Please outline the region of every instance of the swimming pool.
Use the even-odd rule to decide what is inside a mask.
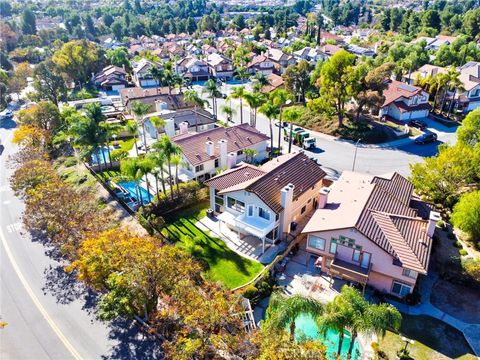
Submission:
[[[327,348],[327,357],[332,360],[335,359],[334,354],[337,352],[339,339],[338,332],[332,329],[328,330],[325,337],[319,333],[318,327],[312,316],[307,314],[302,314],[296,318],[295,323],[296,327],[295,334],[295,339],[298,340],[305,338],[316,340],[320,340]],[[345,332],[344,339],[342,344],[341,355],[342,360],[347,358],[347,354],[350,343],[350,333]],[[360,348],[358,343],[355,339],[351,360],[360,360],[361,358]]]
[[[105,148],[102,148],[92,154],[92,163],[94,164],[98,164],[99,162],[97,157],[97,153],[99,153],[98,154],[100,158],[100,163],[103,164],[106,162],[109,162],[109,153],[108,148],[104,147]]]
[[[135,181],[121,181],[117,183],[117,184],[122,187],[129,192],[130,196],[135,199],[139,200],[141,199],[137,199],[137,193]],[[142,198],[144,204],[148,203],[149,201],[149,197],[147,189],[142,186],[142,182],[140,182],[139,187],[140,194]],[[153,194],[149,194],[151,195],[151,199],[153,199]]]

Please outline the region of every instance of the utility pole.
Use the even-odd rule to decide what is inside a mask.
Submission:
[[[358,146],[359,142],[363,139],[358,139],[356,143],[355,142],[354,158],[353,162],[352,171],[353,172],[355,168],[356,159]]]

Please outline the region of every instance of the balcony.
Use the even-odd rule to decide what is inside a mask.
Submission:
[[[369,274],[371,267],[371,262],[369,268],[364,268],[358,265],[351,263],[335,258],[331,264],[330,271],[330,275],[340,277],[344,279],[350,280],[364,285],[368,282]]]

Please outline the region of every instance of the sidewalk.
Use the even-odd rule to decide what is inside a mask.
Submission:
[[[427,276],[421,284],[421,291],[423,300],[421,304],[413,306],[411,306],[392,300],[387,301],[395,306],[401,312],[411,315],[427,315],[442,321],[462,332],[467,342],[480,360],[480,324],[472,324],[466,323],[442,311],[430,303],[430,297],[433,286],[438,278],[438,274],[432,274]]]

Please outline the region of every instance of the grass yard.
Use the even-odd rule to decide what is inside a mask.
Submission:
[[[390,332],[382,339],[379,339],[380,349],[387,354],[389,359],[395,359],[396,351],[402,348],[405,344],[400,337],[404,336],[415,341],[413,345],[409,345],[408,348],[411,357],[416,360],[449,359],[474,360],[476,358],[461,332],[443,322],[428,316],[415,316],[402,314],[403,318],[402,325],[400,331],[401,335]]]
[[[182,247],[206,264],[208,268],[205,273],[206,277],[210,280],[214,281],[218,281],[230,289],[244,284],[250,280],[255,276],[263,269],[263,265],[255,261],[243,257],[233,251],[220,239],[210,236],[210,234],[204,232],[194,225],[198,220],[204,217],[209,206],[209,202],[202,202],[195,206],[175,213],[165,217],[168,230],[181,240],[177,245]],[[167,233],[166,228],[162,232]]]

